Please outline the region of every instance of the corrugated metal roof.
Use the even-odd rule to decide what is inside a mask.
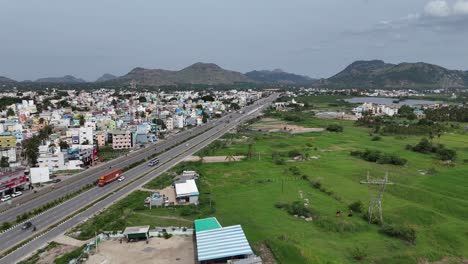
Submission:
[[[254,254],[243,231],[242,227],[240,225],[236,225],[232,226],[209,230],[198,232],[196,232],[198,261],[203,261],[236,256]]]
[[[176,195],[177,199],[179,197],[190,196],[199,195],[199,193],[196,185],[195,180],[188,180],[182,183],[176,183],[175,186]]]

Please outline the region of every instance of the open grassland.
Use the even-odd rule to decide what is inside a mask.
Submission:
[[[457,262],[468,257],[468,136],[461,130],[451,132],[433,140],[457,151],[457,160],[449,166],[436,159],[434,155],[426,155],[406,150],[406,144],[416,144],[422,136],[382,136],[379,141],[373,141],[368,128],[356,127],[351,121],[322,120],[311,117],[293,124],[308,127],[326,127],[331,124],[338,124],[344,127],[343,133],[321,132],[293,135],[282,133],[263,134],[255,132],[244,132],[224,137],[220,144],[210,150],[210,155],[247,155],[250,148],[251,158],[236,162],[214,163],[185,163],[172,170],[179,172],[186,168],[200,172],[199,186],[203,205],[200,211],[185,211],[181,208],[161,208],[149,210],[143,206],[143,199],[150,194],[139,190],[80,227],[83,239],[99,230],[121,230],[126,225],[190,225],[193,219],[212,215],[217,217],[223,226],[238,224],[242,225],[251,243],[255,244],[266,243],[279,263],[420,263],[448,259]],[[411,243],[383,234],[378,225],[369,225],[361,213],[354,212],[352,217],[348,217],[348,204],[362,200],[365,212],[372,189],[360,183],[368,172],[372,177],[381,178],[388,172],[389,179],[396,184],[387,187],[383,200],[384,222],[393,226],[413,228],[416,233],[416,241]],[[385,165],[368,162],[350,155],[351,150],[378,150],[405,158],[408,162],[405,166]],[[308,222],[276,207],[277,203],[289,203],[307,200],[313,215],[313,221]],[[303,161],[291,161],[295,153],[307,153],[308,159]],[[206,209],[209,197],[213,200],[212,204],[216,211]],[[160,187],[160,181],[152,183],[146,186]],[[242,136],[250,138],[242,141],[233,139]],[[337,211],[344,212],[339,218],[334,215]]]
[[[223,225],[242,224],[250,240],[255,243],[266,241],[279,261],[286,263],[353,263],[360,257],[364,263],[414,263],[439,260],[445,257],[468,257],[468,178],[468,164],[464,162],[468,157],[468,137],[460,131],[443,135],[439,142],[458,151],[458,157],[453,167],[448,167],[431,156],[405,150],[406,144],[415,144],[422,138],[418,136],[383,136],[380,141],[372,141],[367,128],[355,127],[353,122],[309,118],[297,124],[309,127],[327,127],[330,123],[344,126],[344,133],[321,132],[298,135],[248,133],[256,154],[252,159],[234,163],[195,165],[201,173],[201,182],[205,189],[209,189],[216,203],[216,215]],[[372,177],[383,177],[386,171],[394,185],[388,186],[383,200],[384,222],[396,226],[408,226],[416,231],[416,242],[412,244],[380,233],[378,226],[366,224],[361,215],[335,217],[335,212],[339,210],[347,213],[349,204],[360,199],[366,208],[369,200],[369,187],[358,182],[365,179],[368,171]],[[367,148],[395,154],[409,160],[405,166],[383,165],[369,162],[350,156],[350,150],[361,150]],[[310,206],[317,216],[313,222],[307,222],[275,207],[276,202],[292,202],[308,198]],[[319,158],[306,161],[286,162],[282,165],[276,165],[272,158],[274,152],[286,153],[297,150]],[[226,155],[230,153],[247,153],[249,141],[214,150],[214,155]],[[291,167],[297,167],[301,175],[306,175],[311,181],[319,181],[328,194],[313,187],[310,182],[293,175]],[[436,172],[430,175],[421,173],[429,170]]]

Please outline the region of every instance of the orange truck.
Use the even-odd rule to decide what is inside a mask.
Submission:
[[[108,183],[109,183],[118,179],[122,174],[123,173],[121,169],[118,169],[103,175],[101,176],[100,176],[98,184],[99,187],[102,187]]]

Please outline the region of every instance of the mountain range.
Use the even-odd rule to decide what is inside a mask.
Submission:
[[[215,64],[199,62],[180,70],[149,69],[137,67],[125,75],[118,77],[111,74],[105,74],[94,82],[112,85],[127,85],[131,83],[148,86],[157,86],[191,84],[198,84],[211,85],[245,83],[299,85],[311,85],[317,87],[344,88],[427,88],[431,89],[442,88],[453,88],[468,87],[468,71],[451,70],[435,65],[421,62],[393,64],[378,60],[355,61],[340,72],[329,78],[317,80],[307,76],[288,73],[278,69],[270,71],[270,70],[251,71],[244,74],[239,72],[224,69]],[[81,84],[87,81],[69,75],[62,77],[41,78],[34,82],[40,83],[50,83]],[[11,84],[17,81],[0,76],[0,84]]]
[[[364,88],[453,88],[468,87],[468,71],[451,70],[435,65],[421,62],[413,63],[390,64],[380,60],[373,60],[369,61],[358,61],[354,62],[337,74],[327,79],[322,80],[316,85],[327,86]]]
[[[262,70],[258,71],[256,70],[249,72],[245,73],[246,76],[255,81],[266,83],[273,83],[296,84],[304,84],[311,83],[315,80],[307,76],[284,72],[284,71],[280,69],[276,69],[272,71],[268,70]]]

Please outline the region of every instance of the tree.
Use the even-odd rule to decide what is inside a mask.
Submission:
[[[231,103],[230,106],[231,109],[238,110],[240,109],[240,106],[236,103]]]
[[[205,123],[207,123],[208,119],[207,120],[206,116],[203,116],[202,118],[202,122]]]
[[[30,164],[34,166],[35,165],[37,164],[37,159],[39,155],[39,151],[40,139],[38,136],[34,136],[26,140],[25,149],[25,151],[26,157]]]
[[[59,146],[61,150],[65,150],[69,148],[69,147],[68,143],[64,141],[60,141],[59,144]]]
[[[146,115],[144,111],[143,110],[140,114],[140,116],[142,119],[146,117]]]
[[[10,166],[9,162],[9,158],[8,157],[2,156],[0,162],[0,167],[2,168],[6,168]]]
[[[142,96],[141,95],[138,99],[140,103],[147,102],[147,101],[146,97]]]
[[[53,143],[51,143],[48,148],[49,148],[49,152],[51,153],[55,153],[56,149],[56,145]]]
[[[39,124],[43,124],[45,120],[45,119],[41,117],[40,119],[39,117]]]
[[[11,116],[15,116],[16,115],[13,109],[9,108],[8,107],[7,113],[7,117]]]
[[[85,123],[85,119],[84,115],[80,115],[79,118],[79,122],[80,126],[84,126]]]

